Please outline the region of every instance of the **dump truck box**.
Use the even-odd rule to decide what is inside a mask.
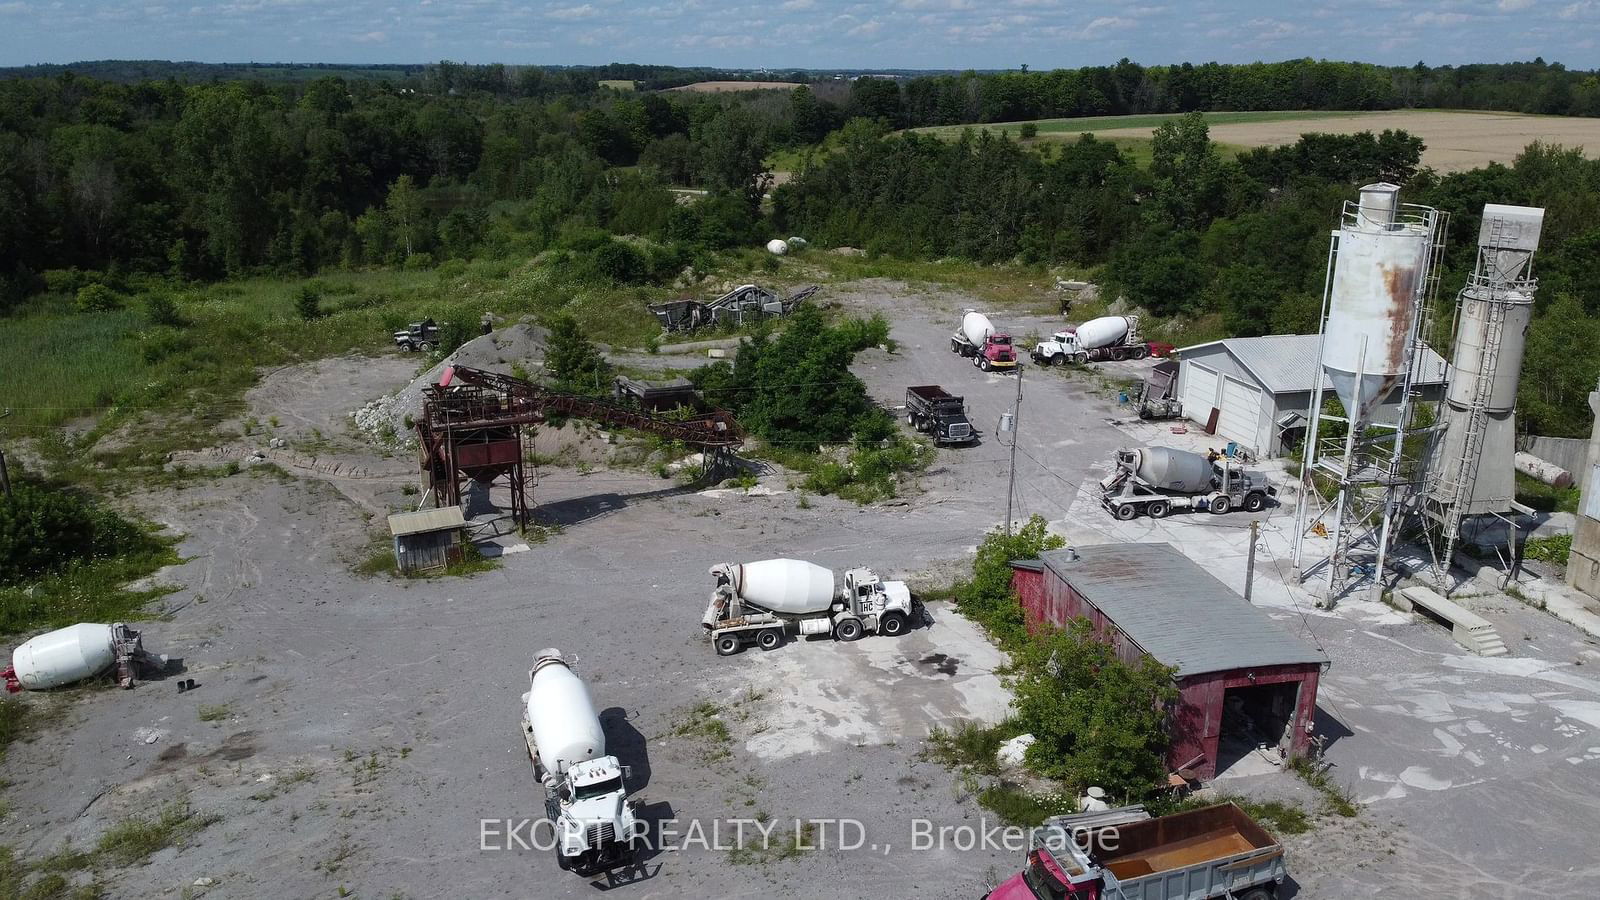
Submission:
[[[1098,856],[1105,882],[1104,897],[1131,900],[1187,900],[1246,895],[1253,889],[1280,883],[1286,875],[1283,846],[1234,804],[1229,803],[1118,826],[1117,847]]]

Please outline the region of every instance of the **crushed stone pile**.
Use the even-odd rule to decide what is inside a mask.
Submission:
[[[375,400],[350,413],[355,425],[372,440],[398,446],[414,446],[415,433],[408,421],[420,417],[425,389],[437,383],[445,368],[455,364],[511,375],[516,367],[528,373],[538,373],[543,367],[548,335],[547,329],[527,323],[520,323],[471,340],[432,366],[395,394]]]

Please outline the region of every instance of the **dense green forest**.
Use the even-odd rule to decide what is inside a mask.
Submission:
[[[67,74],[0,81],[0,314],[68,306],[108,316],[159,285],[388,267],[426,270],[448,259],[523,259],[560,247],[590,276],[620,284],[661,284],[703,255],[782,233],[904,258],[1097,267],[1109,291],[1163,319],[1212,322],[1232,334],[1315,330],[1329,228],[1356,185],[1380,177],[1407,185],[1407,199],[1454,212],[1445,290],[1453,291],[1470,271],[1478,211],[1486,200],[1550,208],[1538,265],[1544,284],[1528,362],[1552,377],[1525,380],[1524,424],[1557,435],[1587,431],[1584,397],[1600,372],[1600,341],[1574,341],[1600,314],[1600,168],[1576,150],[1533,146],[1514,163],[1441,177],[1420,167],[1421,141],[1403,133],[1304,136],[1297,144],[1223,157],[1196,115],[1160,127],[1148,166],[1096,138],[1031,147],[985,132],[947,141],[892,130],[902,125],[1040,115],[1181,110],[1439,105],[1581,111],[1594,77],[1543,63],[1432,69],[1295,61],[1276,64],[1151,68],[1132,65],[1043,73],[877,78],[726,95],[606,90],[595,78],[669,79],[695,71],[617,65],[594,70],[435,64],[406,82],[324,76],[306,82],[116,83]],[[771,191],[767,160],[778,149],[799,159],[790,182]]]

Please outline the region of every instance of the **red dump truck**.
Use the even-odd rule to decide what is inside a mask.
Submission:
[[[1049,837],[1049,828],[1036,831],[1025,869],[985,894],[985,900],[1211,900],[1271,900],[1286,875],[1283,846],[1234,804],[1227,803],[1167,816],[1098,827],[1077,826],[1061,831],[1059,839]]]

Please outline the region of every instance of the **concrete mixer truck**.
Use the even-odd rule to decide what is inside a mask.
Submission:
[[[1117,450],[1114,473],[1100,483],[1103,506],[1119,520],[1131,520],[1142,514],[1161,519],[1175,510],[1209,511],[1218,515],[1238,508],[1257,513],[1276,492],[1263,475],[1245,469],[1235,461],[1214,454],[1206,455],[1162,447]]]
[[[1030,353],[1035,362],[1042,364],[1064,365],[1069,362],[1084,363],[1091,361],[1142,359],[1150,354],[1150,346],[1139,333],[1139,316],[1103,316],[1055,333],[1050,340],[1038,343]]]
[[[972,359],[973,365],[984,371],[998,370],[1013,370],[1017,364],[1017,357],[1009,335],[997,331],[988,317],[971,309],[964,314],[960,326],[951,336],[951,351]]]
[[[118,684],[125,688],[133,687],[136,674],[164,673],[169,667],[168,657],[151,654],[143,649],[141,633],[123,624],[80,623],[34,637],[16,648],[12,655],[13,665],[0,672],[9,693],[24,690],[48,690],[112,671]]]
[[[587,877],[622,865],[632,860],[634,840],[642,831],[633,803],[628,801],[625,780],[631,773],[615,757],[606,754],[605,735],[585,685],[562,658],[559,649],[541,649],[529,674],[531,690],[523,695],[524,713],[522,728],[534,770],[545,791],[545,815],[555,830],[558,867]]]
[[[702,623],[719,656],[733,655],[752,642],[765,651],[778,648],[790,632],[800,635],[832,635],[840,641],[853,641],[870,632],[894,636],[904,633],[922,612],[904,582],[884,581],[868,568],[857,568],[845,571],[842,590],[834,591],[834,572],[817,564],[791,559],[772,559],[742,564],[719,564],[709,570],[716,584]]]

